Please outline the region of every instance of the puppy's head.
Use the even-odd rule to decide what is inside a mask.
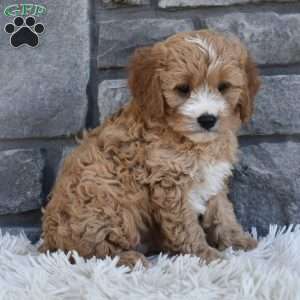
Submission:
[[[198,31],[189,33],[180,33],[162,42],[156,44],[152,47],[137,49],[131,62],[129,77],[129,85],[135,101],[141,106],[144,119],[167,123],[173,130],[182,134],[195,142],[206,142],[214,139],[228,130],[235,131],[239,128],[242,122],[246,122],[250,117],[253,111],[254,99],[260,84],[257,70],[246,49],[239,40],[233,37],[226,37],[218,33],[209,31]]]

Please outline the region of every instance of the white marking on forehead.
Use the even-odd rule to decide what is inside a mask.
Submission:
[[[214,68],[222,64],[224,62],[223,61],[218,55],[212,44],[213,43],[208,42],[207,39],[198,37],[197,38],[193,37],[189,38],[186,38],[186,41],[189,42],[194,43],[198,45],[200,50],[201,51],[208,56],[209,64],[209,71]]]
[[[226,113],[227,109],[226,101],[222,97],[215,93],[210,91],[208,87],[206,86],[197,91],[192,93],[190,97],[179,109],[182,114],[192,118],[197,118],[201,115],[206,113],[211,115],[217,116],[222,113]]]
[[[203,52],[208,55],[210,61],[217,60],[217,54],[212,44],[207,41],[208,40],[203,38],[197,37],[198,38],[192,37],[190,38],[186,38],[186,41],[197,44],[202,52]]]

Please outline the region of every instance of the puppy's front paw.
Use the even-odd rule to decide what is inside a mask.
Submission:
[[[242,249],[248,251],[246,250],[251,250],[257,247],[258,242],[250,236],[247,234],[245,234],[243,239],[241,239],[240,243],[237,243],[237,249]]]
[[[211,247],[208,247],[204,250],[202,250],[197,253],[197,257],[198,256],[205,260],[207,264],[215,260],[222,259],[222,257],[221,253],[217,250]]]
[[[251,237],[248,233],[240,232],[238,233],[232,234],[226,238],[225,238],[219,242],[218,249],[223,250],[226,248],[231,247],[235,250],[243,250],[247,251],[256,248],[257,244],[257,241]]]
[[[127,266],[131,269],[133,269],[136,264],[140,261],[142,265],[146,268],[147,268],[150,266],[149,262],[145,256],[141,253],[134,251],[127,251],[119,254],[119,262],[118,260],[117,266],[121,266],[123,265]]]

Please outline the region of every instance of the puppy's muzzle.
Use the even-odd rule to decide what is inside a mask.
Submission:
[[[209,114],[204,114],[200,116],[197,119],[198,122],[201,127],[207,130],[210,130],[215,125],[217,121],[217,117],[213,115]]]

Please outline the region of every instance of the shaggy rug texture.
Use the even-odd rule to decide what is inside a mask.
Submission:
[[[138,265],[132,273],[125,267],[116,268],[117,259],[91,259],[86,261],[74,253],[76,264],[70,264],[67,255],[61,252],[45,255],[39,254],[36,247],[23,235],[17,237],[6,234],[0,234],[0,299],[35,300],[79,299],[144,300],[176,299],[223,300],[252,300],[256,299],[267,300],[300,300],[300,226],[279,229],[273,225],[268,235],[260,240],[257,249],[249,252],[226,250],[224,254],[224,260],[207,265],[197,258],[188,255],[170,258],[160,256],[152,260],[152,265],[147,271]],[[254,230],[253,235],[257,237]]]

